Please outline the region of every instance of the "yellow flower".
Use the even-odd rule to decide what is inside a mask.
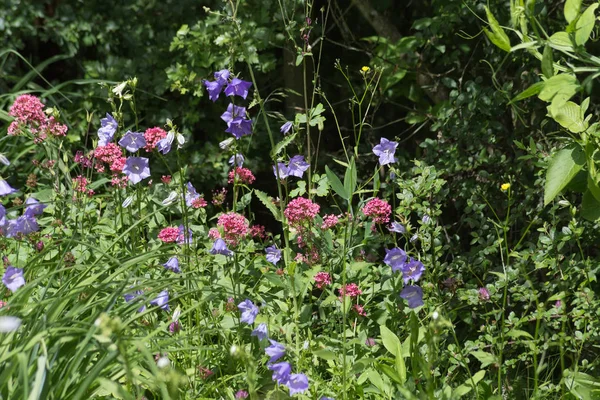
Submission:
[[[506,191],[511,187],[510,183],[505,183],[501,185],[501,189],[502,191]]]
[[[362,72],[365,73],[369,72],[370,71],[370,67],[367,66],[363,66],[361,69]]]

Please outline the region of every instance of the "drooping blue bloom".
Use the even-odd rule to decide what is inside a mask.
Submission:
[[[125,166],[123,169],[123,173],[127,176],[129,180],[132,184],[136,184],[140,182],[144,179],[150,177],[149,159],[144,157],[128,157],[126,161]]]
[[[286,385],[289,389],[290,397],[297,393],[302,393],[307,390],[309,386],[307,375],[300,373],[296,374],[291,374],[288,381]]]
[[[379,157],[379,162],[381,166],[397,162],[394,156],[398,143],[391,141],[385,138],[381,138],[380,143],[373,148],[373,153]]]
[[[139,132],[134,132],[128,131],[121,139],[118,144],[123,147],[130,152],[135,152],[142,148],[146,146],[146,140],[143,133]]]
[[[287,362],[282,362],[274,364],[269,364],[268,367],[269,370],[273,371],[272,379],[281,385],[286,385],[290,377],[291,369],[291,365]]]
[[[35,217],[26,214],[19,217],[15,220],[8,221],[8,224],[6,236],[9,237],[14,237],[19,234],[26,235],[39,230],[39,226]]]
[[[275,265],[281,260],[282,254],[281,250],[277,249],[275,245],[271,245],[273,246],[270,246],[265,249],[266,253],[266,258],[268,262],[270,262]]]
[[[391,266],[393,272],[399,271],[403,267],[406,262],[408,257],[405,251],[401,249],[397,248],[390,249],[386,249],[386,255],[384,259],[384,263],[389,266]]]
[[[187,185],[187,189],[185,197],[186,201],[186,205],[191,208],[195,200],[197,200],[200,196],[194,187],[191,183],[192,182],[188,182]]]
[[[425,270],[424,265],[418,260],[411,258],[409,262],[404,264],[401,268],[403,281],[406,285],[412,278],[413,282],[418,282],[422,275]]]
[[[231,123],[235,118],[245,118],[246,116],[246,108],[241,106],[235,106],[234,104],[230,103],[225,112],[221,115],[221,119],[227,123]]]
[[[269,363],[272,363],[276,361],[285,355],[286,351],[284,346],[276,341],[271,339],[268,341],[272,344],[271,345],[265,348],[265,352],[269,357],[270,355]]]
[[[156,146],[159,152],[164,155],[167,154],[171,151],[172,144],[174,137],[174,136],[170,137],[168,136],[165,138],[161,139],[158,141]]]
[[[250,120],[238,117],[232,120],[232,121],[228,123],[228,127],[224,132],[231,133],[238,140],[243,136],[252,134],[252,123]]]
[[[417,241],[419,239],[418,234],[415,233],[409,240],[411,243]]]
[[[169,295],[167,290],[163,290],[158,294],[156,298],[151,301],[150,302],[151,305],[160,307],[161,308],[166,311],[169,311],[169,307],[168,303],[169,299]]]
[[[224,69],[214,73],[214,79],[215,77],[217,83],[223,86],[228,84],[228,80],[230,76],[230,71],[226,69]]]
[[[10,290],[14,293],[17,289],[25,285],[25,282],[23,274],[23,269],[16,268],[10,265],[8,265],[2,279],[3,284]]]
[[[289,176],[294,176],[302,178],[303,174],[310,166],[305,160],[302,155],[296,155],[291,158],[288,165]]]
[[[256,328],[252,331],[251,336],[255,336],[260,340],[262,340],[268,337],[268,329],[266,323],[263,323],[259,324],[257,328]]]
[[[217,239],[216,239],[211,250],[210,249],[210,254],[214,255],[219,254],[231,257],[234,254],[233,251],[229,250],[224,240],[220,238],[219,238]]]
[[[210,81],[206,80],[203,82],[209,94],[209,99],[214,102],[218,99],[222,90],[224,85],[221,84],[217,81]]]
[[[235,165],[240,168],[242,167],[245,160],[244,156],[241,154],[238,153],[233,156],[231,156],[228,162],[229,162],[229,165]]]
[[[32,197],[30,197],[25,201],[26,209],[24,213],[24,214],[33,217],[33,216],[42,214],[44,209],[48,206],[42,203],[41,203],[36,199]]]
[[[419,286],[409,285],[404,287],[399,296],[404,299],[408,302],[408,307],[412,309],[424,305],[423,298],[423,291]]]
[[[176,273],[181,273],[181,270],[179,266],[179,261],[177,257],[173,256],[174,257],[170,257],[168,261],[164,264],[162,264],[166,269],[172,271]]]
[[[238,309],[242,312],[241,316],[240,321],[246,323],[250,325],[253,324],[255,319],[258,314],[259,310],[257,306],[253,302],[248,299],[238,304]]]
[[[279,172],[279,179],[286,179],[289,175],[289,168],[283,163],[278,161],[277,166],[273,166],[273,169],[275,177],[277,178],[277,169]]]
[[[115,133],[118,128],[118,124],[116,120],[108,112],[105,118],[101,119],[101,127],[98,131],[99,141],[97,146],[105,146],[112,141]]]
[[[6,218],[6,211],[3,205],[1,203],[0,205],[0,235],[4,234],[4,231],[8,223],[7,219]]]
[[[181,245],[182,244],[191,244],[192,238],[192,232],[191,228],[188,228],[188,231],[186,236],[184,238],[184,234],[185,230],[183,225],[181,225],[177,228],[179,229],[179,234],[176,243]]]
[[[144,293],[140,290],[139,290],[132,293],[128,293],[124,295],[124,298],[127,303],[129,303],[133,301],[142,295]],[[146,310],[146,306],[144,305],[143,305],[136,311],[141,312],[142,312]]]
[[[233,78],[230,83],[226,87],[224,92],[226,96],[231,96],[236,95],[246,99],[249,89],[252,85],[252,82],[244,81],[238,78]]]
[[[18,190],[13,188],[4,180],[0,178],[0,196],[4,196],[12,194],[18,191]]]
[[[401,233],[399,234],[404,234],[406,231],[405,227],[401,224],[397,222],[393,221],[388,229],[392,232]]]
[[[431,221],[431,219],[429,215],[425,214],[424,214],[422,218],[423,225],[424,224],[429,224]]]
[[[289,121],[285,123],[280,127],[280,132],[284,134],[284,135],[288,133],[290,133],[289,132],[293,126],[293,123]]]

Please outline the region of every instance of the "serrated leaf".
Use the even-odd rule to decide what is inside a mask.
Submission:
[[[557,152],[552,158],[549,165],[546,176],[546,181],[544,191],[544,205],[549,204],[567,185],[586,163],[585,154],[581,146],[574,144]]]
[[[564,7],[564,15],[567,22],[570,23],[576,19],[580,12],[582,0],[566,0]]]
[[[577,45],[584,45],[588,40],[594,27],[595,23],[595,11],[599,5],[598,3],[594,3],[588,7],[584,13],[578,19],[576,24],[575,41]]]
[[[292,143],[295,138],[298,132],[294,132],[294,133],[286,137],[281,141],[275,145],[271,152],[271,157],[274,158],[284,149],[291,143]]]
[[[549,44],[546,44],[545,48],[544,49],[542,60],[542,71],[545,77],[547,78],[551,78],[554,74],[553,58],[552,49]]]
[[[484,27],[484,31],[487,36],[490,40],[494,44],[501,49],[507,52],[511,51],[510,39],[493,15],[490,11],[488,7],[485,7],[487,17],[489,25],[492,30],[491,32]]]
[[[273,198],[267,195],[266,193],[259,190],[254,189],[253,191],[256,196],[271,212],[277,221],[281,221],[281,217],[280,213],[278,209],[273,202]]]
[[[550,116],[563,127],[574,133],[580,133],[584,131],[588,128],[588,123],[584,118],[583,112],[581,110],[580,106],[570,101],[568,101],[558,107],[554,102],[548,107],[548,109]]]
[[[472,351],[470,354],[477,358],[481,363],[481,368],[484,368],[489,365],[493,364],[497,362],[497,358],[493,354],[483,351],[479,350],[477,351]]]
[[[325,168],[327,177],[329,181],[329,183],[332,189],[341,197],[346,200],[348,200],[349,196],[340,180],[330,168],[326,165]]]

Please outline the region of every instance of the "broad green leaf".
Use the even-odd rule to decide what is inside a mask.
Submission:
[[[329,183],[333,190],[341,197],[346,200],[348,200],[349,199],[349,195],[346,191],[344,187],[344,186],[340,180],[330,168],[326,165],[325,168],[327,177],[329,181]]]
[[[544,82],[544,86],[538,96],[542,101],[551,102],[556,105],[560,106],[570,99],[579,90],[579,85],[575,76],[567,74],[559,74],[548,79]]]
[[[485,7],[487,18],[491,29],[491,33],[488,29],[484,28],[485,33],[492,43],[501,49],[507,52],[511,52],[511,47],[510,40],[508,36],[493,15],[487,7]]]
[[[467,379],[464,384],[461,385],[452,391],[452,398],[454,399],[459,398],[468,393],[474,389],[473,384],[476,385],[482,380],[485,375],[485,370],[480,370],[472,376],[472,379],[470,378]]]
[[[532,335],[529,333],[525,331],[516,329],[513,329],[508,332],[507,336],[515,338],[524,337],[525,337],[528,339],[533,339]]]
[[[582,0],[566,0],[564,7],[564,15],[567,22],[570,23],[576,19],[580,12]]]
[[[349,167],[346,170],[344,178],[344,187],[346,192],[350,196],[353,194],[356,188],[357,180],[357,174],[355,162],[354,157],[352,157]]]
[[[253,192],[257,197],[271,212],[277,221],[281,221],[281,217],[280,212],[277,208],[273,202],[273,198],[269,196],[264,192],[255,189]]]
[[[497,358],[493,354],[483,351],[480,350],[476,351],[472,351],[471,354],[472,355],[478,359],[481,363],[481,368],[484,368],[489,365],[493,364],[497,362]]]
[[[586,220],[594,222],[600,219],[600,203],[588,189],[583,196],[581,207],[581,216]]]
[[[549,39],[549,43],[551,47],[557,50],[566,51],[573,51],[573,45],[568,33],[564,31],[560,31],[552,35]]]
[[[581,169],[585,165],[586,161],[585,154],[581,146],[574,144],[563,149],[554,154],[548,168],[546,176],[546,181],[544,191],[544,205],[549,204],[565,187]]]
[[[533,84],[512,99],[509,104],[511,104],[524,99],[537,95],[541,92],[544,87],[545,83],[544,81],[541,81],[534,84]]]
[[[588,173],[587,176],[587,188],[597,201],[600,201],[600,187],[599,187],[597,182],[592,177],[590,173]]]
[[[384,346],[387,350],[395,356],[401,353],[400,349],[401,345],[400,341],[396,334],[393,333],[390,329],[383,325],[380,325],[380,332]]]
[[[554,74],[553,59],[552,48],[547,43],[544,49],[542,61],[542,71],[543,73],[546,78],[551,78]]]
[[[577,45],[583,45],[587,42],[594,27],[595,23],[595,11],[598,7],[598,3],[590,5],[578,20],[576,24],[575,41]]]
[[[339,357],[332,351],[325,349],[321,349],[313,352],[314,355],[320,358],[327,360],[337,360]]]
[[[588,123],[585,119],[582,111],[579,105],[570,101],[568,101],[560,106],[556,106],[556,103],[552,103],[548,108],[550,116],[563,127],[574,133],[580,133],[585,131],[588,127]]]

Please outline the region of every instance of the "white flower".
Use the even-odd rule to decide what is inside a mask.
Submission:
[[[236,356],[238,352],[238,347],[236,345],[232,345],[230,349],[230,352],[231,356]]]
[[[219,147],[224,150],[227,150],[232,143],[233,143],[235,139],[233,138],[229,138],[219,143]]]
[[[439,316],[439,313],[436,311],[435,310],[432,314],[432,318],[433,320],[437,320]]]
[[[157,362],[157,367],[162,369],[163,368],[170,366],[170,360],[166,357],[160,357]]]
[[[0,318],[0,333],[7,333],[15,331],[20,327],[22,320],[19,318],[11,316],[3,316],[1,317]]]
[[[177,192],[176,191],[172,191],[167,198],[162,201],[162,205],[167,206],[172,204],[177,200],[179,196]]]

